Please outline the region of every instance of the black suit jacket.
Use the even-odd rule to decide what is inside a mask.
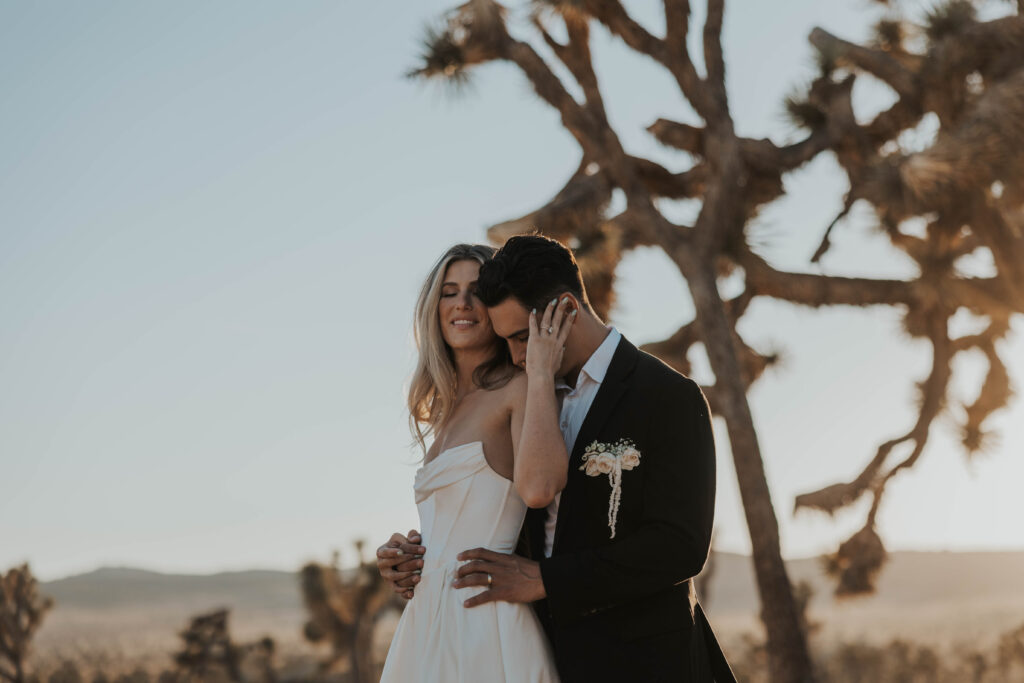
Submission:
[[[533,604],[551,639],[562,681],[683,681],[728,683],[735,680],[693,593],[692,578],[701,571],[709,552],[715,501],[715,453],[708,402],[697,384],[622,338],[570,454],[568,481],[562,493],[551,558],[543,558],[545,509],[529,510],[523,538],[530,555],[538,560],[548,599]],[[642,455],[638,466],[622,473],[620,502],[614,540],[608,522],[610,483],[608,475],[589,476],[581,470],[583,453],[593,441],[611,443],[629,438]]]

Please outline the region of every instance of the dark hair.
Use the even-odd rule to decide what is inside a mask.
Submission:
[[[557,241],[541,235],[518,235],[510,238],[491,260],[481,265],[477,284],[479,297],[485,306],[496,306],[512,296],[528,309],[536,308],[538,313],[543,311],[551,300],[566,291],[576,296],[584,307],[589,307],[579,268],[571,250]]]

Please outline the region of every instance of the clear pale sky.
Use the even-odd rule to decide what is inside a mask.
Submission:
[[[26,560],[43,580],[114,564],[188,573],[263,567],[291,570],[336,548],[352,563],[351,540],[366,537],[372,546],[417,524],[411,489],[418,454],[409,446],[402,391],[414,357],[409,325],[415,294],[432,261],[455,241],[483,241],[486,225],[524,214],[545,202],[578,165],[578,147],[512,66],[488,65],[460,98],[401,77],[414,63],[423,26],[453,2],[97,2],[0,2],[0,554],[0,571]],[[794,495],[853,476],[881,443],[913,425],[914,385],[929,369],[930,349],[901,338],[897,313],[886,309],[812,311],[759,299],[740,329],[758,348],[782,350],[787,361],[757,384],[750,397],[789,558],[827,552],[861,524],[865,506],[832,519],[791,509]],[[1003,436],[994,452],[966,463],[948,418],[939,422],[919,466],[895,480],[880,513],[880,529],[890,549],[1022,549],[1024,410],[1019,399],[990,422]],[[731,102],[740,133],[784,142],[796,136],[782,115],[782,97],[812,74],[808,32],[817,24],[850,39],[862,39],[876,14],[858,0],[744,1],[727,6],[725,44]],[[686,161],[658,148],[642,129],[659,116],[694,120],[668,77],[598,30],[595,34],[596,65],[614,123],[628,148],[681,169]],[[804,270],[825,226],[840,209],[845,182],[833,161],[823,157],[787,179],[788,196],[766,210],[753,228],[763,254],[780,267]],[[619,306],[610,320],[636,343],[661,339],[691,317],[692,308],[677,272],[659,251],[631,253],[621,268]],[[881,277],[912,274],[912,266],[873,231],[870,212],[860,209],[837,229],[823,272]],[[718,547],[749,550],[725,432],[719,424]],[[1024,376],[1024,322],[1001,348],[1017,387]],[[957,363],[956,397],[973,400],[982,363],[974,356]],[[887,93],[864,83],[857,98],[863,115],[885,105]],[[628,3],[638,18],[661,31],[657,1]],[[992,264],[976,258],[964,270],[983,274]],[[694,210],[685,204],[665,209],[680,218]]]

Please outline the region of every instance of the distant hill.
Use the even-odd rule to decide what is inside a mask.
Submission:
[[[810,607],[825,610],[841,605],[908,607],[941,603],[1005,600],[1013,601],[1024,598],[1024,552],[903,552],[893,552],[880,574],[876,593],[870,596],[837,602],[832,597],[834,582],[825,575],[817,558],[787,561],[787,568],[792,582],[809,581],[815,591]],[[757,608],[757,598],[751,559],[747,556],[728,553],[716,553],[713,577],[708,587],[709,604],[717,613],[754,612]]]
[[[102,567],[93,571],[39,584],[42,591],[54,597],[60,607],[94,609],[218,603],[259,610],[294,609],[301,607],[297,573],[272,570],[246,570],[205,575],[175,574],[125,567]],[[841,604],[880,605],[891,607],[966,601],[1012,599],[1024,597],[1024,552],[955,553],[951,552],[894,552],[881,573],[877,592],[872,596],[845,601]],[[748,556],[729,553],[716,553],[714,574],[707,586],[707,602],[717,613],[755,613],[758,605],[751,560]],[[808,580],[814,589],[813,608],[829,609],[834,603],[831,597],[832,583],[824,574],[817,559],[801,559],[786,562],[792,581]]]
[[[272,570],[248,570],[201,575],[171,574],[126,567],[102,567],[90,572],[39,584],[44,592],[53,596],[60,606],[91,609],[193,605],[220,603],[241,607],[261,609],[294,609],[300,606],[301,598],[297,573]]]
[[[1001,634],[1024,625],[1024,552],[951,553],[947,552],[894,552],[880,574],[876,592],[868,596],[838,600],[833,597],[834,582],[824,575],[819,559],[804,559],[787,562],[788,573],[792,582],[808,581],[814,591],[809,610],[811,621],[819,623],[818,639],[824,642],[860,640],[878,643],[900,638],[949,645],[963,642],[991,644]],[[759,632],[758,603],[750,557],[718,552],[713,576],[701,599],[716,630],[728,639],[744,632]]]
[[[171,574],[126,567],[103,567],[91,572],[39,584],[41,592],[55,598],[55,609],[47,616],[36,643],[41,648],[115,646],[129,651],[144,648],[166,652],[177,645],[176,634],[195,613],[219,607],[231,608],[231,632],[241,640],[271,635],[283,644],[299,642],[304,615],[297,572],[255,570],[199,575]],[[811,604],[811,619],[822,624],[821,638],[887,640],[896,637],[935,641],[990,640],[1009,629],[1024,624],[1024,552],[949,553],[945,552],[894,552],[881,575],[876,595],[836,602],[831,595],[832,585],[814,558],[787,562],[792,581],[808,580],[815,591]],[[717,632],[728,640],[759,629],[757,596],[750,557],[728,553],[716,553],[713,578],[698,592]]]

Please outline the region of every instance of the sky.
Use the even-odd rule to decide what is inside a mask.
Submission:
[[[0,495],[0,571],[25,561],[42,581],[116,564],[190,574],[256,568],[291,570],[340,550],[343,565],[355,562],[353,540],[366,539],[370,548],[417,525],[411,485],[419,457],[407,429],[404,390],[415,357],[410,324],[415,296],[433,261],[455,241],[484,242],[486,226],[523,215],[545,203],[578,166],[578,147],[513,66],[485,65],[462,94],[403,77],[416,61],[423,29],[453,3],[434,0],[376,3],[333,0],[144,3],[98,0],[88,3],[0,3]],[[784,360],[753,387],[750,398],[787,558],[830,552],[863,522],[866,501],[834,518],[793,509],[794,495],[855,476],[880,443],[907,431],[914,421],[914,384],[929,372],[930,347],[902,337],[897,310],[845,308],[817,311],[758,299],[739,328],[756,349],[780,351]],[[879,530],[890,549],[1023,549],[1024,408],[1018,399],[990,420],[1002,439],[991,453],[966,461],[949,416],[940,421],[918,466],[894,480],[879,513]],[[807,35],[817,25],[851,40],[863,39],[879,10],[865,0],[736,1],[727,4],[724,40],[729,96],[739,134],[785,142],[800,136],[783,117],[782,99],[814,73]],[[860,205],[838,229],[820,268],[808,263],[825,227],[840,210],[846,183],[834,160],[823,156],[786,178],[787,196],[764,210],[750,229],[760,252],[779,268],[870,277],[912,277],[915,268],[874,230],[871,212]],[[612,121],[628,150],[683,169],[687,161],[659,147],[643,129],[659,116],[697,122],[668,76],[598,29],[594,35],[595,64]],[[625,257],[612,322],[635,343],[660,340],[693,316],[685,285],[664,253],[645,247]],[[738,553],[750,550],[723,423],[718,423],[717,548]],[[984,363],[967,355],[956,363],[952,415],[975,396]],[[1018,318],[1000,349],[1017,387],[1024,378],[1024,322]],[[854,94],[860,116],[882,108],[890,94],[865,80]],[[661,31],[657,2],[636,0],[628,8],[655,32]],[[694,202],[662,206],[674,220],[693,216]],[[523,4],[513,4],[512,29],[528,38]],[[981,256],[961,265],[972,275],[991,271]],[[694,379],[714,381],[697,354]],[[957,318],[957,331],[974,330],[977,320]]]

